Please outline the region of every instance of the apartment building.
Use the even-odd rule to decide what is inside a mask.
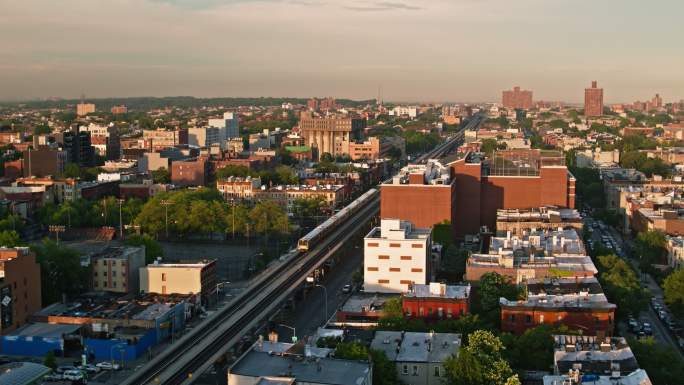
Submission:
[[[328,153],[333,156],[349,154],[349,146],[352,141],[360,139],[362,131],[365,127],[366,123],[365,119],[342,117],[327,117],[323,118],[313,117],[311,113],[303,112],[299,124],[299,129],[301,134],[305,141],[305,145],[316,148],[319,156],[325,153]]]
[[[388,359],[395,364],[398,378],[402,384],[411,385],[443,385],[446,380],[446,373],[443,363],[447,358],[457,355],[462,343],[461,335],[452,333],[381,331],[376,331],[375,336],[370,346],[371,349],[383,351]]]
[[[216,265],[216,260],[190,263],[162,263],[156,262],[140,268],[140,291],[145,293],[194,295],[200,294],[203,304],[211,302],[212,294],[217,290]]]
[[[254,178],[249,176],[245,177],[239,177],[231,176],[226,179],[217,181],[217,190],[222,194],[223,198],[227,201],[235,200],[240,201],[252,201],[260,189],[261,187],[261,179],[258,177]]]
[[[396,219],[382,219],[380,227],[376,227],[369,232],[364,239],[364,288],[366,292],[397,293],[407,293],[412,285],[419,284],[426,284],[430,281],[431,273],[431,229],[414,228],[412,222]]]
[[[470,285],[448,285],[444,283],[435,282],[431,282],[427,285],[415,284],[410,287],[409,292],[402,296],[402,308],[406,317],[419,318],[429,320],[457,319],[469,313],[470,305],[470,293],[471,289]]]
[[[684,237],[680,236],[673,237],[667,236],[667,242],[665,246],[667,253],[667,260],[670,267],[674,269],[678,269],[684,266]]]
[[[139,291],[139,269],[145,266],[145,247],[127,247],[107,247],[102,251],[91,256],[92,286],[95,291],[102,291],[118,293],[126,293],[137,294]]]
[[[0,247],[0,334],[6,334],[26,324],[29,320],[30,315],[41,309],[41,267],[36,261],[36,255],[26,247],[18,247],[12,248]]]
[[[584,115],[587,117],[595,117],[603,115],[604,102],[604,98],[603,89],[597,87],[597,82],[592,80],[591,87],[585,89],[584,108]]]

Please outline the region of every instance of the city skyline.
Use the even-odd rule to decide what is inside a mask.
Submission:
[[[10,36],[0,57],[0,100],[21,100],[51,97],[77,98],[82,92],[92,98],[113,97],[194,95],[198,97],[281,96],[285,97],[332,96],[357,99],[374,98],[381,84],[385,101],[499,101],[501,91],[517,85],[535,92],[535,100],[582,102],[584,87],[593,79],[604,87],[606,104],[649,99],[658,92],[666,102],[683,99],[684,79],[678,73],[684,62],[684,55],[672,49],[684,29],[675,17],[684,10],[682,2],[667,0],[660,5],[668,12],[644,12],[645,3],[634,1],[561,1],[521,0],[512,8],[504,0],[332,2],[310,1],[201,0],[91,1],[67,0],[58,4],[41,1],[28,3],[4,2],[0,28],[3,36]]]

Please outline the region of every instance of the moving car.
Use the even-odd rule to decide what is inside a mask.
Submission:
[[[97,373],[101,371],[101,368],[97,367],[96,365],[90,364],[85,364],[87,365],[82,365],[78,367],[81,370],[83,370],[89,373]]]
[[[84,379],[84,375],[82,371],[78,370],[68,370],[63,373],[63,377],[65,380],[76,381],[81,381]]]
[[[653,333],[652,327],[651,327],[650,323],[646,322],[645,321],[642,327],[642,331],[643,331],[645,335],[651,336]]]
[[[352,289],[352,286],[348,284],[346,285],[344,285],[342,289],[342,292],[346,294],[347,293],[351,293]]]

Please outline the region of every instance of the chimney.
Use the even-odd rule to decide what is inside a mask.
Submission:
[[[593,80],[595,81],[592,81],[592,88],[597,88],[597,81]]]

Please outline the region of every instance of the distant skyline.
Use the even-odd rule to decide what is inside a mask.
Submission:
[[[684,99],[684,53],[682,49],[684,2],[678,0],[647,2],[639,0],[247,0],[44,0],[18,1],[0,0],[0,100],[23,100],[48,97],[77,98],[83,93],[90,98],[144,96],[248,97],[255,96],[295,97],[328,96],[357,99],[374,99],[381,84],[385,101],[501,101],[501,91],[517,86],[534,91],[534,99],[582,103],[585,88],[595,79],[604,90],[607,104],[649,99],[658,92],[666,102]]]

